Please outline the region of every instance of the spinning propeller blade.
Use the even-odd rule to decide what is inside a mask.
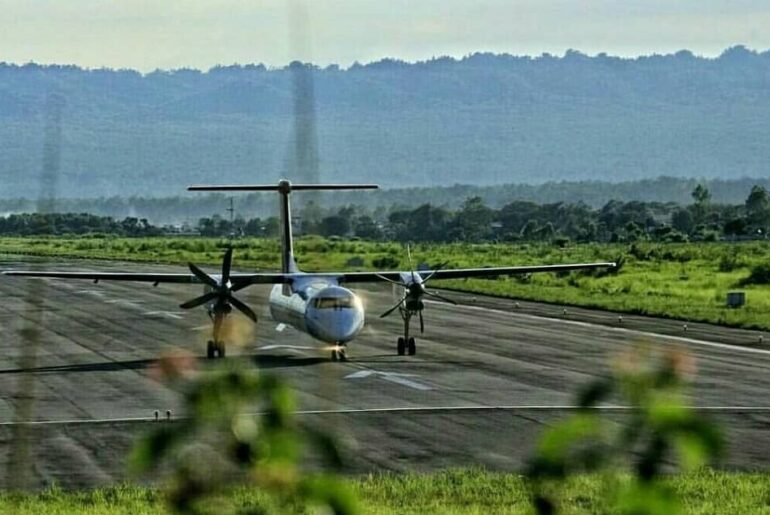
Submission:
[[[247,305],[238,299],[231,296],[229,299],[229,301],[234,307],[240,311],[249,318],[255,323],[257,323],[257,316],[251,308]]]
[[[386,282],[396,285],[404,287],[407,287],[408,285],[400,281],[396,281],[379,274],[375,274],[378,278]]]
[[[248,283],[243,282],[234,284],[229,283],[232,266],[233,247],[228,247],[223,257],[221,281],[216,280],[193,263],[189,263],[189,268],[198,279],[213,290],[180,305],[181,309],[190,309],[212,301],[216,300],[215,311],[226,315],[229,311],[229,306],[233,306],[255,323],[257,322],[257,316],[251,308],[243,302],[233,296],[233,292],[248,286]],[[218,324],[219,316],[215,320],[215,326]]]
[[[441,263],[437,268],[430,273],[427,277],[423,278],[423,283],[425,283],[429,280],[439,271],[446,267],[449,263],[449,261],[444,261],[446,262]]]
[[[382,314],[381,313],[380,318],[384,318],[391,314],[394,311],[406,300],[407,296],[406,295],[400,299],[395,305],[388,310]]]
[[[437,298],[445,302],[449,303],[453,305],[458,305],[456,304],[458,303],[451,299],[445,297],[437,293],[425,290],[425,293],[430,296]]]
[[[217,288],[219,285],[217,281],[193,263],[189,263],[188,266],[192,273],[202,282],[213,288]]]
[[[210,292],[203,295],[179,305],[179,307],[183,309],[190,309],[199,306],[217,298],[220,295],[216,292]]]
[[[222,284],[226,284],[230,278],[230,274],[232,263],[233,247],[228,247],[223,258],[222,271],[222,276],[221,280]]]

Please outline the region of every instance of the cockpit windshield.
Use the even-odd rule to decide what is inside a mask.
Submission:
[[[354,297],[328,297],[326,298],[314,298],[314,307],[320,309],[330,309],[334,308],[338,309],[345,308],[350,308],[354,307]]]

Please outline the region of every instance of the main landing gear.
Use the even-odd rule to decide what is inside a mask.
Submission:
[[[217,342],[210,339],[207,343],[207,358],[210,359],[220,358],[224,358],[226,354],[226,350],[225,341]]]
[[[213,323],[213,328],[212,339],[207,341],[207,358],[209,359],[224,358],[226,354],[226,348],[225,341],[220,338],[223,323],[229,312],[229,310],[220,310],[219,312],[211,311],[209,313]]]
[[[334,362],[345,362],[348,360],[346,352],[346,344],[339,344],[331,350],[331,360]]]
[[[403,337],[399,337],[397,343],[397,352],[399,356],[403,356],[407,353],[410,355],[415,355],[416,351],[416,342],[414,338],[410,336],[406,341]]]
[[[397,353],[400,357],[406,354],[412,356],[416,354],[416,343],[415,338],[409,336],[410,321],[412,316],[414,315],[414,312],[401,308],[399,308],[400,313],[404,322],[404,336],[397,339]]]

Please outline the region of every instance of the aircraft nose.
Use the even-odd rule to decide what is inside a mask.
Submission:
[[[331,332],[332,340],[338,342],[346,342],[352,340],[359,332],[362,329],[363,323],[357,323],[353,320],[350,320],[349,323],[341,324],[334,328]]]

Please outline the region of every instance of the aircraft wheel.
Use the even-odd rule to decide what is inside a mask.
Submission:
[[[225,346],[225,342],[221,342],[217,345],[218,353],[218,357],[220,358],[224,358],[226,354]]]
[[[339,361],[344,362],[348,361],[347,360],[346,348],[345,347],[341,347],[338,351],[338,355]]]
[[[408,341],[408,353],[410,356],[415,355],[416,351],[416,342],[414,338],[410,337]]]
[[[331,351],[331,361],[335,362],[339,361],[339,355],[337,350],[336,349]]]
[[[215,353],[215,349],[214,342],[210,340],[207,343],[207,359],[213,359],[216,357]]]
[[[403,337],[399,337],[397,343],[397,352],[399,356],[403,356],[405,353],[406,348],[406,344],[404,339]]]

